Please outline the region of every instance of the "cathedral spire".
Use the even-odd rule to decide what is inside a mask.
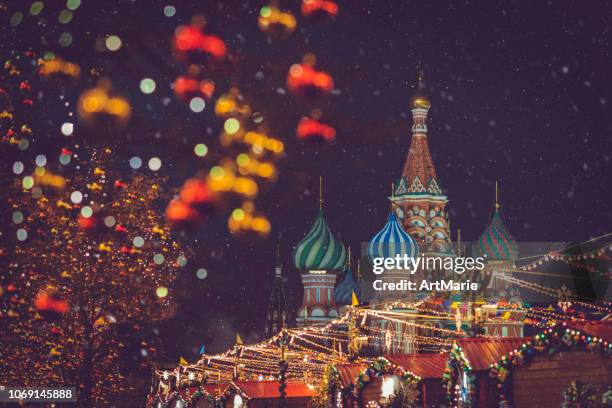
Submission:
[[[495,208],[497,211],[500,207],[499,198],[499,192],[498,181],[495,181]]]
[[[439,253],[446,253],[451,250],[450,243],[450,232],[448,224],[448,215],[445,208],[448,199],[443,193],[439,183],[430,150],[428,139],[428,130],[426,122],[431,103],[426,93],[423,71],[419,62],[417,69],[417,77],[416,90],[412,97],[410,105],[413,119],[411,142],[400,179],[391,198],[404,228],[418,243],[421,250]]]
[[[282,262],[280,256],[280,245],[277,244],[275,267],[275,275],[271,294],[269,300],[264,337],[268,338],[273,336],[289,325],[288,310],[288,305],[282,277]]]
[[[321,175],[319,178],[319,209],[322,210],[324,201],[323,200],[323,178]]]
[[[282,262],[280,256],[280,244],[277,244],[276,259],[275,272],[275,276],[278,277],[282,276]]]

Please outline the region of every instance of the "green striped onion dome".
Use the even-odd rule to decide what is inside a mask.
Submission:
[[[518,258],[518,245],[504,225],[499,208],[496,208],[490,223],[486,230],[485,230],[476,243],[476,251],[478,255],[490,260],[506,260]]]
[[[320,210],[319,214],[314,224],[306,236],[298,243],[293,252],[293,258],[294,264],[298,270],[307,271],[314,270],[337,271],[341,270],[345,265],[347,258],[347,252],[345,246],[338,240],[333,235],[325,221],[322,210]]]

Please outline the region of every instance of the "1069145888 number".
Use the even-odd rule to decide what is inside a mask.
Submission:
[[[55,401],[70,402],[76,401],[76,391],[75,387],[20,387],[0,386],[0,402],[15,402],[19,401],[28,402],[51,402]]]

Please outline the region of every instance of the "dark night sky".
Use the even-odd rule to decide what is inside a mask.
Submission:
[[[263,112],[269,132],[287,142],[287,155],[281,162],[281,176],[277,183],[264,189],[256,204],[272,220],[273,232],[266,241],[236,240],[228,234],[223,213],[187,239],[193,243],[196,255],[182,279],[183,312],[162,331],[172,353],[193,357],[200,344],[206,343],[210,351],[220,351],[228,345],[238,329],[248,341],[262,331],[274,260],[274,248],[279,234],[294,309],[301,298],[299,276],[287,259],[292,247],[306,233],[316,214],[318,177],[324,175],[327,219],[333,231],[354,248],[368,239],[384,224],[390,185],[399,176],[410,141],[410,99],[418,60],[422,60],[432,107],[428,120],[430,146],[440,182],[450,198],[451,229],[461,228],[464,239],[474,240],[485,227],[493,205],[495,180],[500,180],[503,210],[508,227],[519,241],[580,241],[612,230],[609,189],[612,154],[611,8],[607,2],[537,1],[464,1],[460,2],[360,1],[340,2],[340,14],[335,22],[311,23],[298,18],[298,31],[286,41],[267,41],[255,22],[262,1],[190,1],[178,2],[84,1],[69,26],[58,25],[56,16],[61,7],[49,5],[41,17],[26,16],[18,28],[2,28],[5,47],[50,50],[89,69],[95,67],[131,100],[135,115],[126,129],[107,134],[77,127],[77,143],[99,143],[110,138],[121,145],[120,155],[161,156],[164,170],[176,186],[196,171],[210,166],[214,161],[197,161],[191,150],[196,142],[206,142],[215,153],[219,124],[209,106],[199,115],[175,100],[169,85],[185,68],[173,59],[169,45],[174,28],[199,12],[208,18],[207,31],[225,38],[233,58],[231,67],[210,72],[223,92],[230,83],[238,85],[255,110]],[[307,52],[316,53],[319,67],[333,74],[338,92],[323,101],[305,102],[282,92],[287,69]],[[297,120],[317,106],[323,110],[323,119],[338,128],[337,143],[317,148],[300,145],[294,137]],[[61,90],[45,84],[45,108],[38,125],[52,129],[55,139],[67,113],[57,97],[61,94],[74,103],[82,90],[94,84],[87,79]],[[118,53],[96,52],[94,39],[111,34],[119,35],[124,45]],[[157,91],[149,97],[139,92],[138,83],[145,76],[157,81]],[[71,47],[60,48],[56,38],[65,30],[74,37]],[[35,147],[41,151],[57,148],[57,140],[41,140]],[[175,4],[178,13],[170,19],[161,12],[165,4]],[[210,276],[201,282],[195,278],[195,268],[206,266]],[[7,3],[11,11],[30,7],[15,0]],[[281,5],[298,13],[297,2],[282,1]]]

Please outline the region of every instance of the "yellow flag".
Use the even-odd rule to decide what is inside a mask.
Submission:
[[[352,306],[358,306],[359,304],[359,300],[354,291],[352,293]]]
[[[186,358],[180,357],[179,358],[179,364],[185,366],[185,365],[189,365],[189,363],[184,359]]]
[[[243,345],[243,342],[239,334],[237,334],[236,337],[236,344],[239,345]]]

